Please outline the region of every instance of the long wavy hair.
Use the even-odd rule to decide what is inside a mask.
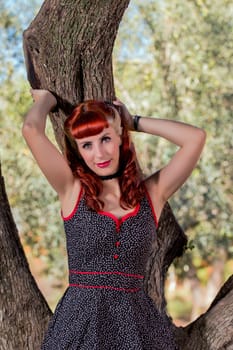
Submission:
[[[140,168],[137,161],[135,151],[131,141],[124,114],[121,108],[108,102],[89,100],[78,105],[64,123],[65,141],[65,154],[69,165],[74,176],[79,178],[84,191],[87,204],[90,208],[96,211],[103,209],[104,203],[99,198],[103,188],[103,184],[100,178],[89,168],[81,157],[77,146],[76,139],[97,135],[103,131],[103,129],[112,125],[118,134],[121,135],[122,143],[120,147],[120,153],[119,166],[121,170],[121,174],[119,177],[119,183],[121,192],[120,203],[121,207],[125,209],[130,208],[134,208],[140,201],[144,195],[145,191]]]

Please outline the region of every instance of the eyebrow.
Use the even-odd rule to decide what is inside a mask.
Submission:
[[[77,142],[81,145],[83,145],[87,143],[92,143],[92,141],[87,139],[88,140]],[[101,139],[106,136],[109,136],[110,134],[110,132],[107,132],[103,134],[100,138]]]
[[[89,143],[93,143],[91,141],[87,141],[79,142],[78,140],[78,144],[83,145]]]

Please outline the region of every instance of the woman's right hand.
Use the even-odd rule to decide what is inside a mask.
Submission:
[[[34,102],[37,103],[39,102],[45,104],[48,109],[48,110],[52,110],[57,104],[57,101],[55,97],[50,91],[41,89],[31,89],[30,92]]]

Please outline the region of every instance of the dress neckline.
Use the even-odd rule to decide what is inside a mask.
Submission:
[[[103,211],[103,210],[98,211],[98,214],[109,217],[115,221],[117,225],[118,225],[126,220],[130,217],[136,216],[140,208],[140,203],[138,203],[134,209],[121,217],[118,217],[112,213],[107,211]]]
[[[119,218],[117,216],[110,212],[102,210],[98,211],[97,214],[111,218],[116,224],[117,227],[120,227],[121,224],[129,218],[137,215],[141,206],[140,202],[139,202],[132,211],[131,211]],[[82,198],[84,199],[84,195],[82,187],[78,196],[77,202],[76,202],[75,206],[69,215],[65,216],[63,214],[61,209],[61,215],[64,221],[67,221],[71,219],[74,215],[77,210],[79,204]]]

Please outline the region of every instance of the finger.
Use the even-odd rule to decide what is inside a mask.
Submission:
[[[119,99],[115,100],[114,99],[113,104],[120,106],[124,105],[123,104]]]

